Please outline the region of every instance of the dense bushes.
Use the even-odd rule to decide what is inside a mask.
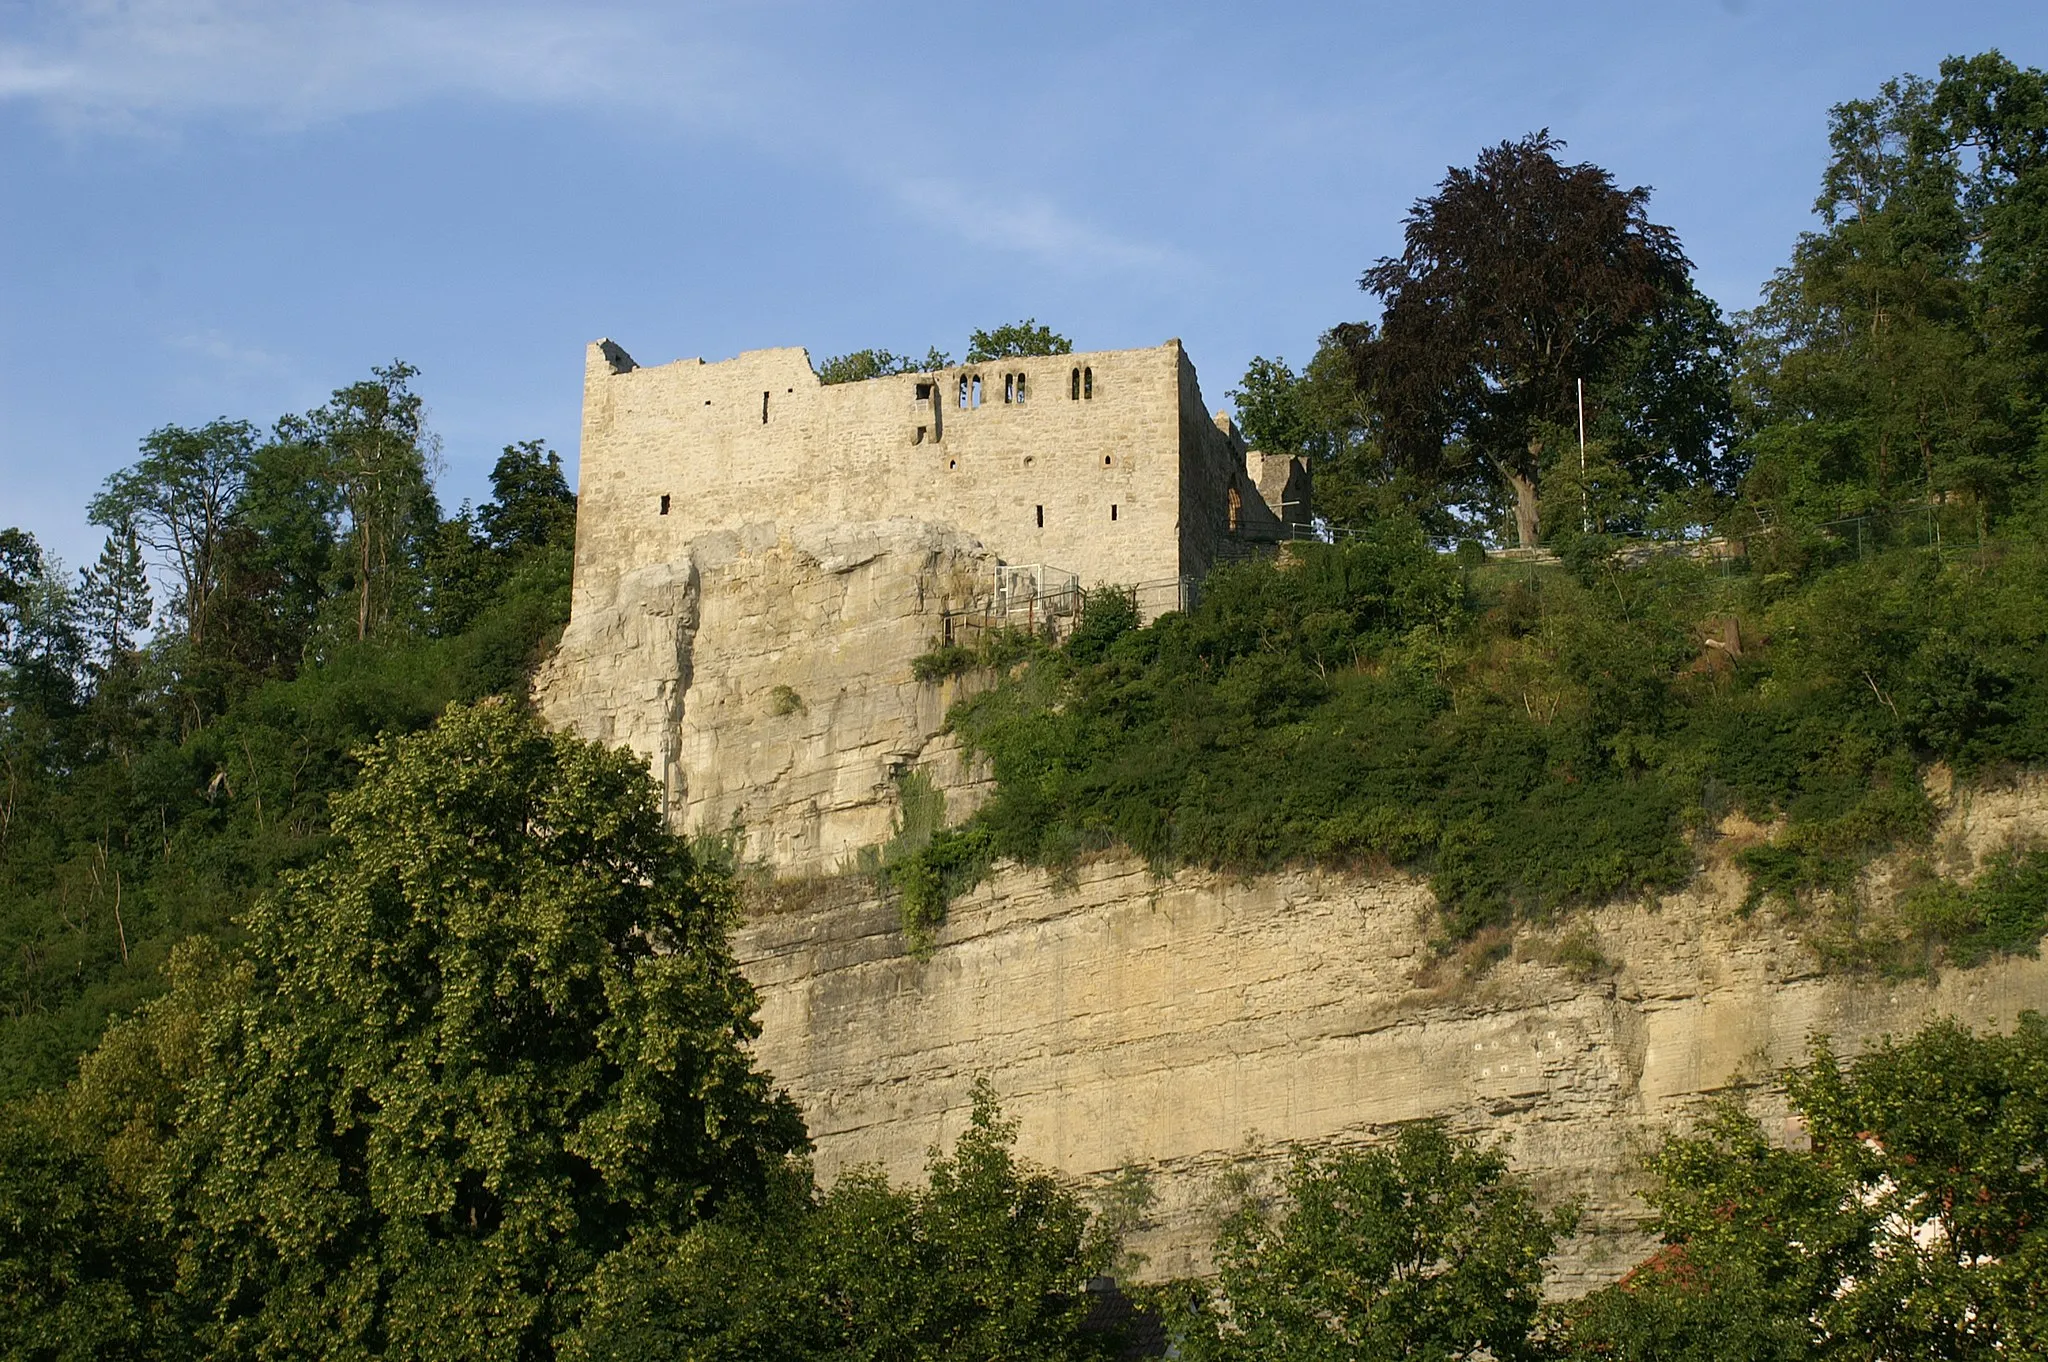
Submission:
[[[995,854],[1044,865],[1117,844],[1166,866],[1186,863],[1248,872],[1292,861],[1410,866],[1429,875],[1453,938],[1510,918],[1684,882],[1721,821],[1734,809],[1781,830],[1740,857],[1759,895],[1846,889],[1871,852],[1925,835],[1936,813],[1920,777],[1925,762],[1944,760],[1965,777],[2048,756],[2048,556],[2030,539],[1959,558],[1903,544],[1817,565],[1803,582],[1735,572],[1670,555],[1631,568],[1602,553],[1581,558],[1576,569],[1472,566],[1433,551],[1413,526],[1389,519],[1342,545],[1291,545],[1280,560],[1219,568],[1195,609],[1140,627],[1115,592],[1092,595],[1070,640],[1003,668],[993,688],[956,706],[950,723],[992,763],[999,793],[982,812],[897,876],[922,906]],[[2002,929],[1999,949],[2026,949],[2039,934]]]

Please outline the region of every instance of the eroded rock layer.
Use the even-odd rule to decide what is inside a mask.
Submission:
[[[678,560],[626,573],[601,598],[582,599],[561,644],[535,681],[535,700],[548,722],[642,754],[664,787],[671,824],[683,833],[739,831],[746,856],[789,874],[829,872],[890,837],[901,776],[920,769],[951,795],[956,814],[971,806],[979,787],[940,730],[952,689],[915,683],[911,663],[939,634],[945,608],[965,608],[994,578],[995,563],[974,540],[920,521],[893,520],[853,525],[756,525],[694,538]]]
[[[986,1074],[1021,1125],[1022,1152],[1077,1179],[1100,1180],[1131,1164],[1151,1170],[1160,1199],[1138,1243],[1155,1278],[1203,1270],[1217,1175],[1244,1159],[1271,1165],[1297,1143],[1371,1141],[1392,1123],[1443,1115],[1463,1130],[1504,1139],[1547,1197],[1581,1201],[1586,1228],[1560,1262],[1555,1285],[1568,1294],[1614,1278],[1645,1254],[1644,1207],[1635,1194],[1642,1154],[1719,1092],[1801,1058],[1810,1035],[1826,1031],[1847,1051],[1946,1013],[1980,1026],[2009,1026],[2019,1010],[2048,1008],[2048,964],[2024,957],[1910,982],[1820,972],[1798,934],[1764,912],[1741,915],[1742,881],[1723,864],[1655,905],[1613,905],[1585,917],[1613,971],[1589,982],[1582,953],[1559,964],[1536,937],[1475,981],[1425,968],[1432,925],[1428,889],[1413,880],[1291,873],[1246,882],[1189,872],[1161,882],[1136,863],[1106,859],[1063,877],[1010,869],[956,905],[928,959],[907,956],[891,907],[871,897],[761,918],[741,931],[736,946],[763,996],[761,1058],[802,1104],[825,1177],[864,1161],[912,1178],[933,1142],[950,1140],[963,1123],[973,1078]],[[1982,845],[2048,827],[2039,785],[1958,809],[1946,837]]]

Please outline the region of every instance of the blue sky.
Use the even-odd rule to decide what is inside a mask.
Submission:
[[[583,343],[608,334],[645,363],[799,343],[818,357],[865,346],[962,351],[970,329],[1031,315],[1093,349],[1185,340],[1215,407],[1254,353],[1305,359],[1324,327],[1371,311],[1355,280],[1373,258],[1395,251],[1406,206],[1482,146],[1546,126],[1625,183],[1654,186],[1653,217],[1678,229],[1706,290],[1730,309],[1746,306],[1805,226],[1826,152],[1826,109],[1904,71],[1932,74],[1943,56],[1997,46],[2023,65],[2048,65],[2048,4],[1681,0],[1659,4],[1067,4],[928,6],[829,4],[291,3],[287,0],[0,0],[0,523],[27,526],[73,564],[98,550],[82,505],[153,426],[303,410],[393,356],[417,365],[445,462],[443,501],[482,496],[491,459],[505,442],[543,436],[574,462]]]

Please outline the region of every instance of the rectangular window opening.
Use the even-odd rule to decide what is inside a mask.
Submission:
[[[1119,509],[1117,504],[1112,503],[1110,510],[1110,519],[1113,523],[1118,520],[1118,513]]]
[[[769,408],[770,392],[764,390],[763,394],[761,419],[763,424],[768,423],[769,417]]]
[[[662,494],[659,499],[659,514],[663,516],[669,515],[671,510],[671,494]]]
[[[916,401],[922,403],[930,400],[933,390],[933,384],[929,382],[920,382],[915,385],[916,391]]]
[[[921,444],[925,441],[927,433],[927,426],[920,425],[915,428],[912,444],[915,445]]]
[[[1037,527],[1042,529],[1044,525],[1044,509],[1042,505],[1037,505],[1035,508]]]

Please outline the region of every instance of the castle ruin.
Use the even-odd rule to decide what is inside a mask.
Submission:
[[[915,685],[910,662],[963,621],[1038,629],[1074,615],[1081,588],[1124,587],[1147,617],[1184,605],[1211,566],[1294,534],[1310,517],[1306,461],[1250,451],[1226,414],[1206,411],[1194,368],[1177,340],[1152,349],[1016,358],[828,386],[800,348],[764,349],[712,364],[696,358],[644,368],[608,339],[587,348],[571,624],[537,687],[544,714],[592,738],[634,746],[664,782],[671,821],[681,831],[739,831],[749,857],[783,872],[828,872],[889,837],[901,777],[920,769],[950,795],[956,817],[974,804],[981,784],[942,727],[951,688]]]

